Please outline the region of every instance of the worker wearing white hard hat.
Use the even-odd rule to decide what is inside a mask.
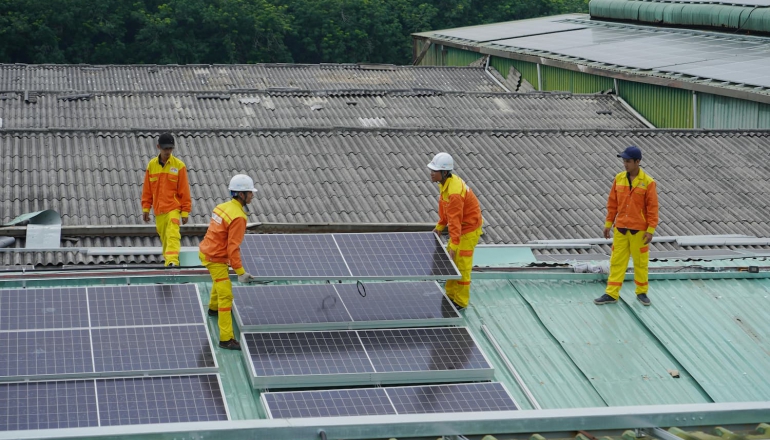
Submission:
[[[208,311],[208,316],[217,317],[220,335],[219,347],[232,350],[241,350],[240,344],[234,336],[231,311],[233,302],[232,285],[229,276],[229,266],[238,274],[238,281],[244,283],[253,281],[253,277],[244,270],[241,260],[240,246],[246,232],[247,220],[247,206],[252,200],[257,191],[251,178],[243,174],[238,174],[231,178],[228,188],[232,199],[214,208],[208,230],[199,248],[199,256],[202,263],[210,272],[213,283]]]
[[[438,183],[440,192],[438,204],[439,220],[434,230],[439,235],[446,229],[450,232],[447,247],[450,256],[457,266],[462,276],[461,280],[447,280],[445,287],[447,295],[459,309],[465,308],[469,304],[470,296],[471,274],[473,263],[473,253],[481,235],[483,222],[480,206],[477,198],[471,189],[459,176],[453,175],[454,163],[452,156],[444,152],[435,155],[433,159],[427,166],[431,171],[431,181]]]

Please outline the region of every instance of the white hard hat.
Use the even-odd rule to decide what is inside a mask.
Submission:
[[[238,174],[233,176],[229,184],[228,189],[233,192],[246,192],[250,191],[256,194],[257,190],[254,188],[254,184],[253,179],[248,176],[244,174]]]
[[[454,162],[452,157],[448,153],[442,152],[435,155],[431,162],[426,166],[435,171],[452,171],[454,167]]]

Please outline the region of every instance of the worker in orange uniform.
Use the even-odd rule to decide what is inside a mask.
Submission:
[[[160,151],[158,156],[150,160],[145,173],[142,196],[143,222],[150,222],[150,209],[154,212],[156,223],[156,229],[160,237],[165,266],[179,266],[179,254],[181,245],[180,222],[186,225],[192,204],[186,166],[182,161],[172,155],[175,145],[174,137],[169,133],[164,133],[159,136],[156,148]]]
[[[447,280],[445,287],[447,295],[460,310],[468,306],[470,298],[471,273],[473,264],[473,253],[481,235],[483,222],[479,203],[477,198],[471,189],[461,178],[452,174],[454,166],[453,158],[447,153],[443,152],[437,154],[427,166],[430,170],[431,181],[438,183],[440,193],[438,203],[439,220],[433,232],[440,235],[448,225],[449,237],[447,247],[450,257],[455,263],[461,274],[461,280]]]
[[[627,268],[630,254],[633,260],[637,299],[643,306],[649,306],[651,302],[647,295],[648,291],[648,279],[649,245],[659,221],[659,207],[655,181],[640,166],[642,152],[638,147],[631,145],[618,155],[624,161],[625,171],[616,175],[607,202],[607,215],[604,230],[604,237],[608,239],[610,235],[610,229],[615,226],[610,264],[610,271],[605,294],[593,301],[598,305],[614,303],[618,301]]]
[[[213,283],[208,311],[209,316],[218,318],[220,337],[219,347],[232,350],[241,350],[240,344],[234,337],[231,312],[233,297],[228,264],[237,273],[239,282],[246,283],[253,281],[253,277],[245,271],[241,262],[240,245],[245,235],[247,224],[247,205],[251,202],[256,191],[253,180],[247,175],[239,174],[230,179],[229,188],[232,199],[215,207],[207,232],[199,248],[199,257],[203,265],[209,270]]]

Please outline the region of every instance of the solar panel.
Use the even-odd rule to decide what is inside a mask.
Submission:
[[[429,371],[442,371],[491,368],[466,327],[450,327],[448,328],[394,329],[358,331],[359,336],[376,371],[381,372]]]
[[[398,414],[414,414],[493,411],[510,411],[519,409],[503,385],[498,382],[487,382],[485,383],[457,384],[388,388],[387,393]]]
[[[241,251],[244,268],[255,277],[266,279],[338,279],[345,278],[368,279],[393,279],[404,278],[437,279],[460,278],[460,274],[437,238],[431,231],[410,233],[339,234],[266,234],[246,235],[241,247]]]
[[[88,320],[86,298],[86,290],[82,288],[55,288],[53,289],[13,289],[0,291],[0,330],[56,329],[69,328],[88,327]]]
[[[360,389],[326,390],[320,391],[293,392],[263,393],[262,398],[269,418],[335,417],[342,416],[385,415],[393,415],[397,413],[383,388],[362,388]]]
[[[249,286],[235,287],[235,316],[241,331],[272,330],[379,328],[383,327],[442,325],[461,324],[462,318],[445,295],[442,288],[434,281],[421,282],[396,282],[353,284],[354,283]]]
[[[375,233],[353,234],[332,234],[349,267],[353,277],[371,277],[380,278],[403,277],[459,277],[459,273],[445,250],[432,232],[416,233]]]
[[[550,18],[536,19],[515,22],[515,26],[510,26],[513,23],[507,22],[438,31],[434,32],[439,36],[463,39],[476,42],[485,42],[508,38],[514,38],[523,36],[561,32],[569,30],[581,29],[585,27],[574,23],[556,21]]]
[[[59,330],[4,332],[0,332],[0,345],[4,355],[0,357],[0,379],[32,376],[88,373],[93,372],[89,332],[86,328],[77,330]]]
[[[151,370],[165,371],[194,370],[212,369],[217,367],[213,354],[210,340],[204,324],[195,325],[152,327],[129,327],[93,329],[94,363],[96,372],[125,372]]]
[[[337,294],[334,286],[329,284],[305,284],[303,285],[274,285],[234,287],[235,305],[235,316],[241,330],[248,330],[257,327],[264,327],[308,323],[345,323],[353,320]]]
[[[0,431],[7,431],[88,427],[98,426],[97,406],[95,389],[93,380],[73,380],[69,381],[8,383],[0,385]]]
[[[241,254],[244,267],[251,275],[258,277],[304,277],[308,278],[329,277],[333,278],[348,277],[350,273],[331,235],[327,234],[250,234],[245,236],[241,246]]]
[[[243,333],[241,338],[245,341],[243,354],[248,363],[253,386],[262,389],[269,387],[286,388],[338,385],[355,385],[375,383],[433,382],[459,380],[487,380],[492,378],[493,370],[466,328],[461,327],[385,330],[309,332],[283,332]]]
[[[191,324],[200,323],[204,320],[201,302],[195,284],[179,284],[177,285],[151,285],[96,287],[88,287],[88,297],[92,327],[126,326],[169,324]]]
[[[190,422],[223,421],[229,418],[217,375],[204,375],[126,378],[96,380],[96,386],[101,426]]]
[[[466,383],[399,387],[283,392],[264,392],[261,397],[269,418],[294,418],[369,415],[416,414],[497,411],[510,411],[518,409],[516,404],[501,382],[483,382],[481,383]]]

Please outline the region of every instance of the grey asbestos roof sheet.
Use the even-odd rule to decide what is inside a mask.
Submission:
[[[147,92],[82,94],[42,93],[32,102],[25,101],[22,93],[5,93],[0,99],[0,129],[151,129],[155,130],[320,127],[467,128],[560,128],[565,129],[588,128],[644,128],[643,124],[611,96],[603,95],[481,93],[468,92],[359,90],[355,91],[337,91],[218,93]]]
[[[295,64],[205,65],[44,65],[0,64],[0,92],[10,91],[97,92],[122,91],[224,91],[236,89],[265,90],[273,88],[320,89],[402,89],[423,88],[464,91],[504,92],[480,67],[424,67],[381,65],[335,64],[309,65]]]
[[[226,199],[226,184],[234,173],[244,172],[254,176],[259,189],[249,221],[298,223],[435,222],[437,188],[431,183],[425,166],[435,152],[447,151],[455,156],[458,172],[478,194],[486,223],[484,243],[519,243],[540,239],[598,238],[602,228],[606,198],[613,176],[623,168],[615,154],[630,143],[640,145],[645,153],[644,167],[658,182],[662,214],[658,235],[739,234],[770,237],[770,199],[770,166],[765,159],[770,132],[712,132],[633,130],[548,131],[544,130],[510,131],[305,129],[295,130],[177,132],[177,153],[188,165],[194,201],[191,223],[206,224],[211,208]],[[64,225],[121,225],[142,223],[139,201],[143,171],[152,154],[157,133],[149,132],[0,132],[3,223],[22,213],[51,208],[61,213]],[[148,246],[146,237],[135,243],[123,238],[120,245]],[[5,264],[30,263],[17,257],[13,262],[4,254]],[[652,246],[657,251],[669,250],[664,244]]]

